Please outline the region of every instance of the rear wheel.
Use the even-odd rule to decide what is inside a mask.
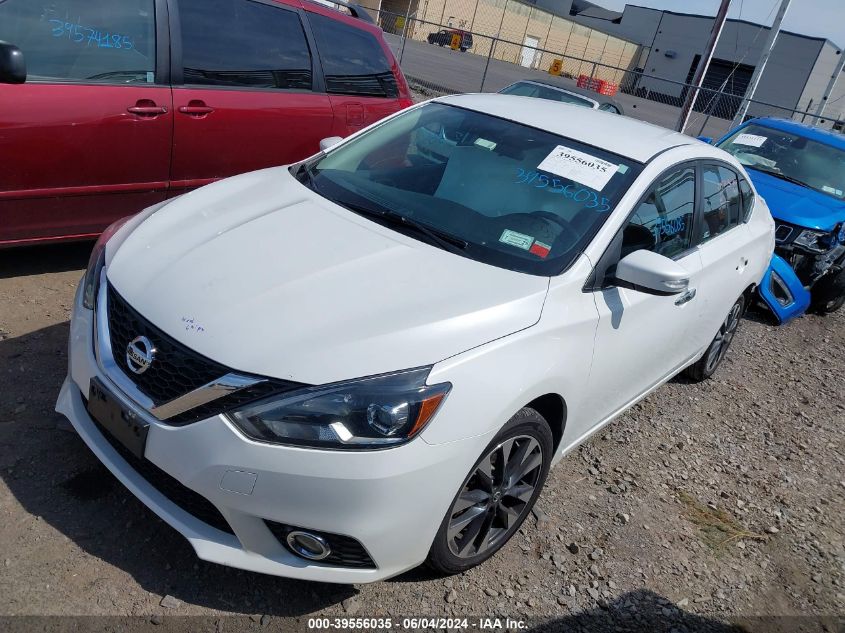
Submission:
[[[523,407],[508,423],[487,447],[466,478],[442,522],[431,548],[427,561],[428,565],[443,574],[455,574],[476,566],[492,556],[505,545],[526,518],[539,495],[548,473],[553,451],[553,440],[549,425],[543,417],[533,409]]]
[[[715,337],[701,359],[686,369],[685,374],[691,379],[697,382],[710,378],[715,372],[723,360],[735,335],[745,307],[745,297],[741,296],[732,307]]]

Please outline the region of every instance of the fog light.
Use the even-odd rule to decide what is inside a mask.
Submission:
[[[298,555],[309,560],[322,560],[330,555],[331,550],[325,539],[318,535],[298,530],[294,530],[287,534],[286,541],[291,550]]]

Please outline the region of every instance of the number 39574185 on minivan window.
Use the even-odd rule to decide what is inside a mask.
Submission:
[[[508,542],[540,495],[551,466],[623,410],[682,370],[695,380],[708,379],[724,359],[746,306],[768,265],[774,246],[774,223],[739,162],[717,148],[649,124],[571,105],[508,95],[468,95],[439,98],[393,115],[297,164],[247,173],[200,188],[112,225],[98,241],[76,298],[71,326],[69,373],[56,404],[99,458],[140,499],[191,542],[200,558],[250,570],[305,579],[355,583],[380,580],[426,562],[442,573],[455,573],[479,564]]]

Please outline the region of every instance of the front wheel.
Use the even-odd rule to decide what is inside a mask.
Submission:
[[[716,335],[707,350],[699,361],[686,369],[685,374],[692,380],[698,382],[708,379],[713,375],[723,360],[735,335],[745,307],[745,297],[741,296],[732,307]]]
[[[818,281],[812,289],[811,294],[812,308],[820,314],[829,314],[838,310],[845,304],[845,268],[834,274],[829,274]]]
[[[539,495],[548,473],[553,451],[553,439],[548,423],[537,411],[523,407],[507,424],[487,447],[466,478],[441,524],[426,561],[429,566],[443,574],[455,574],[476,566],[492,556],[505,545],[526,518]]]

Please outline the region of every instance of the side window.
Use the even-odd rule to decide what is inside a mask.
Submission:
[[[179,0],[183,63],[185,84],[304,90],[310,90],[312,86],[311,57],[300,19],[296,12],[247,0]]]
[[[691,245],[694,225],[695,189],[695,172],[693,167],[683,167],[665,174],[654,186],[643,202],[638,205],[623,231],[622,256],[639,249],[648,249],[668,257],[673,257],[689,249]]]
[[[742,200],[743,222],[748,222],[752,213],[755,199],[754,193],[750,185],[747,180],[740,176],[739,179],[739,187]]]
[[[389,62],[378,40],[370,32],[347,25],[338,20],[314,13],[308,13],[309,20],[313,28],[319,51],[326,82],[326,89],[329,93],[386,97],[398,97],[398,87]]]
[[[610,112],[616,114],[620,114],[619,110],[614,106],[612,104],[606,103],[602,103],[599,107],[598,109],[601,110]]]
[[[155,79],[155,23],[154,0],[72,0],[37,2],[30,0],[0,0],[0,39],[18,46],[23,52],[27,68],[28,81],[99,82],[124,84],[131,83],[153,83]]]
[[[741,222],[741,206],[737,175],[731,170],[720,166],[710,165],[703,167],[702,175],[703,187],[702,203],[703,225],[702,241],[709,240]]]

